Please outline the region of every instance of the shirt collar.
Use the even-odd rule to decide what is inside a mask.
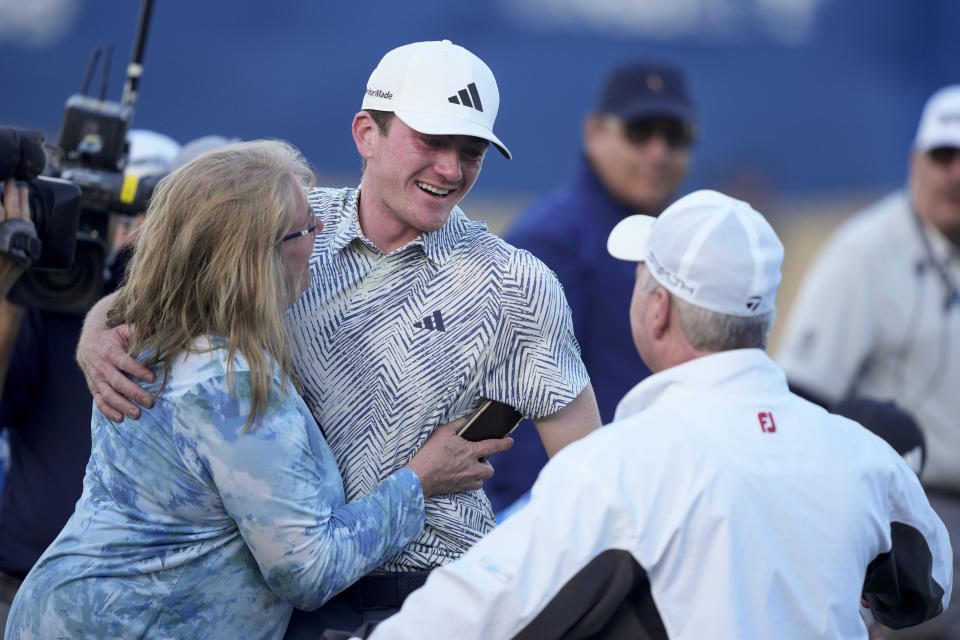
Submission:
[[[913,195],[907,186],[890,197],[901,198],[902,205],[909,213],[909,224],[913,227],[910,231],[915,240],[914,244],[916,248],[916,259],[923,261],[932,258],[942,264],[949,264],[954,261],[960,260],[960,248],[952,242],[937,228],[920,217],[916,210],[913,200]],[[923,238],[918,236],[918,232],[923,233]]]
[[[720,352],[697,358],[647,377],[626,394],[616,409],[615,420],[623,419],[647,409],[672,392],[680,390],[692,391],[713,389],[734,382],[745,389],[757,392],[787,392],[786,375],[761,349],[739,349]]]
[[[336,228],[332,230],[333,235],[329,245],[333,253],[341,251],[355,239],[361,239],[366,242],[370,242],[363,237],[359,222],[357,205],[360,188],[344,190],[344,195],[339,204],[340,214],[337,218]]]
[[[417,238],[395,251],[401,251],[418,246],[431,261],[442,266],[449,258],[463,235],[473,228],[482,231],[487,229],[486,224],[480,221],[470,221],[459,207],[455,205],[445,225],[436,231],[421,233]],[[360,195],[360,187],[347,191],[341,203],[341,214],[330,245],[333,252],[339,252],[355,240],[359,240],[374,250],[379,251],[375,244],[363,235],[358,216],[358,203]]]
[[[472,229],[484,232],[487,228],[483,221],[470,221],[459,207],[455,205],[445,225],[436,231],[423,233],[417,238],[422,242],[424,251],[428,258],[438,265],[443,265],[453,253],[455,248],[465,234]]]
[[[942,264],[947,265],[954,261],[960,261],[960,249],[941,232],[934,226],[926,222],[922,222],[922,227],[928,239],[933,258]]]

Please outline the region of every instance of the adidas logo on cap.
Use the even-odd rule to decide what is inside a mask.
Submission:
[[[465,89],[459,90],[458,94],[449,97],[448,102],[456,104],[461,104],[467,107],[471,107],[481,112],[483,111],[481,100],[475,83],[470,82]]]

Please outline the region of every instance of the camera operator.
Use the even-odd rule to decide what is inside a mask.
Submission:
[[[22,221],[14,224],[33,226],[30,216],[28,195],[26,187],[18,187],[12,178],[5,181],[5,186],[0,204],[0,225],[5,226],[8,220]],[[0,308],[0,390],[3,386],[15,336],[20,319],[20,309],[5,303]],[[0,300],[4,299],[12,286],[24,271],[25,264],[22,260],[0,251]],[[6,331],[9,326],[14,326],[13,331]]]
[[[0,252],[0,301],[0,341],[0,388],[2,390],[10,362],[22,316],[22,309],[5,301],[6,294],[24,271],[27,265],[22,254],[13,248],[10,252]],[[5,233],[4,226],[11,227],[11,223],[24,228],[34,228],[30,216],[28,195],[26,187],[18,187],[11,177],[5,181],[2,199],[0,199],[0,233]],[[5,622],[10,603],[16,591],[16,582],[10,580],[6,573],[0,570],[0,636],[2,636],[2,627]]]
[[[6,226],[8,220],[13,221],[18,220],[23,222],[13,224],[25,224],[32,228],[33,224],[30,217],[28,194],[26,187],[22,186],[18,187],[13,179],[9,178],[5,182],[2,199],[0,199],[0,226]],[[0,293],[4,298],[14,283],[24,271],[25,263],[14,255],[0,251]],[[15,248],[13,254],[21,254]]]

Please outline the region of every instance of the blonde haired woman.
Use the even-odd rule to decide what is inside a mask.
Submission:
[[[392,556],[422,528],[424,496],[478,486],[493,470],[476,460],[478,448],[453,436],[451,428],[439,427],[414,458],[368,495],[346,505],[336,463],[306,405],[296,392],[282,313],[310,284],[308,264],[315,234],[321,230],[304,195],[315,179],[297,151],[283,142],[259,141],[230,146],[198,157],[163,180],[152,200],[125,283],[108,308],[109,322],[130,326],[130,350],[155,372],[157,381],[148,387],[156,402],[137,419],[114,424],[96,409],[91,423],[93,444],[80,502],[64,529],[27,576],[10,610],[7,637],[282,637],[293,606],[311,610]]]

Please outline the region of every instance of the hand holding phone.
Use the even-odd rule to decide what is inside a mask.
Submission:
[[[523,418],[522,414],[510,405],[497,401],[483,398],[477,410],[473,413],[465,424],[456,433],[467,440],[475,442],[492,438],[502,438],[508,436],[518,425]]]

